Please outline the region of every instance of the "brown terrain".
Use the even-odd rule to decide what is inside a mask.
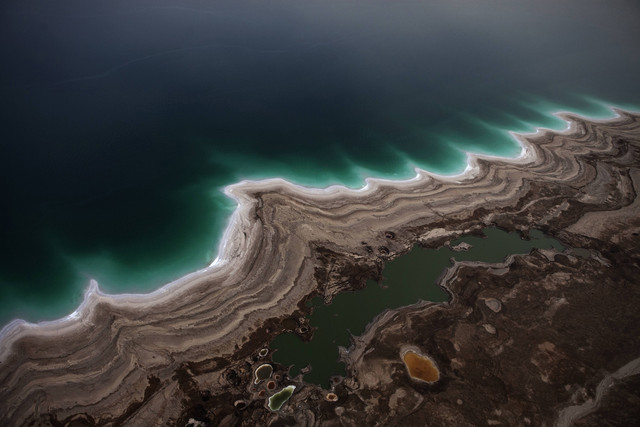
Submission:
[[[640,198],[640,116],[617,110],[619,117],[602,123],[564,114],[572,126],[565,132],[544,131],[519,137],[526,151],[522,158],[512,161],[470,156],[471,169],[462,177],[442,178],[420,171],[416,179],[404,182],[370,181],[366,189],[355,191],[335,187],[322,191],[297,187],[280,180],[239,183],[226,191],[239,202],[218,263],[147,296],[105,296],[92,286],[77,314],[55,323],[36,325],[16,322],[3,332],[0,350],[0,424],[9,426],[162,425],[572,425],[634,425],[640,417]],[[313,332],[306,324],[306,300],[320,294],[329,302],[336,293],[361,288],[368,278],[378,279],[385,262],[408,251],[414,244],[435,248],[487,226],[524,233],[536,228],[561,241],[566,251],[534,250],[526,255],[511,256],[500,264],[456,262],[439,280],[452,296],[448,303],[423,302],[379,314],[342,354],[348,373],[330,391],[287,376],[287,367],[271,362],[268,344],[277,334],[290,329],[309,340]],[[410,378],[402,356],[404,348],[429,357],[440,371],[434,383]],[[297,388],[278,412],[267,408],[268,397],[289,384]],[[270,379],[256,384],[254,370],[267,362],[275,369]]]

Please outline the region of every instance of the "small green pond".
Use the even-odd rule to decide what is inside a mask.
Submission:
[[[276,393],[268,399],[268,404],[269,408],[273,411],[278,411],[286,401],[290,398],[294,391],[296,387],[293,385],[289,385],[280,391]]]
[[[365,289],[357,292],[348,292],[337,295],[331,304],[325,305],[319,297],[310,301],[313,310],[308,323],[316,328],[312,340],[306,343],[293,333],[280,334],[271,342],[270,347],[276,351],[273,355],[273,361],[286,365],[292,365],[290,373],[293,377],[298,374],[300,369],[310,364],[312,370],[303,376],[305,381],[329,388],[331,376],[345,374],[344,366],[339,360],[338,346],[349,347],[351,334],[357,336],[363,333],[367,324],[377,315],[388,309],[392,309],[416,303],[420,300],[439,302],[449,300],[448,294],[435,283],[446,268],[450,266],[452,257],[459,261],[500,262],[511,254],[527,254],[533,248],[565,250],[563,246],[556,240],[546,236],[540,231],[530,231],[531,240],[523,240],[519,233],[508,233],[495,228],[487,228],[482,231],[486,237],[466,236],[451,242],[453,247],[464,241],[472,246],[468,251],[456,252],[447,247],[436,249],[426,249],[416,246],[408,253],[386,264],[383,271],[383,282],[379,285],[374,281],[369,281]]]

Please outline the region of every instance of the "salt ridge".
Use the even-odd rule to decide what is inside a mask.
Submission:
[[[565,130],[558,130],[537,126],[533,132],[526,133],[508,132],[521,147],[520,154],[514,158],[466,152],[467,164],[463,172],[453,175],[442,175],[415,167],[416,174],[413,178],[402,180],[395,180],[371,177],[365,178],[365,185],[357,190],[341,185],[332,185],[325,188],[309,187],[293,183],[282,178],[272,178],[255,181],[245,180],[225,187],[224,194],[236,201],[237,205],[224,232],[219,246],[218,255],[208,267],[192,272],[149,293],[143,294],[128,293],[110,294],[101,291],[97,280],[91,279],[85,292],[83,300],[75,311],[60,319],[33,323],[20,319],[16,319],[7,324],[0,332],[0,361],[4,361],[11,351],[12,345],[19,337],[26,334],[41,335],[54,335],[67,333],[82,325],[95,305],[102,302],[125,306],[143,305],[149,309],[189,290],[189,284],[202,278],[211,276],[218,277],[227,275],[229,269],[233,269],[232,260],[241,263],[245,261],[242,256],[242,243],[238,237],[243,233],[242,225],[247,215],[252,199],[249,194],[256,191],[272,191],[279,188],[285,188],[296,195],[318,201],[339,196],[368,195],[377,191],[381,185],[390,185],[401,187],[431,179],[447,182],[460,182],[472,179],[479,170],[477,159],[505,161],[515,164],[527,164],[536,161],[535,149],[524,137],[549,132],[566,135],[574,132],[575,124],[570,117],[581,117],[595,123],[605,123],[614,122],[622,116],[622,110],[609,104],[607,108],[613,113],[612,117],[601,119],[593,119],[576,115],[567,111],[560,111],[550,114],[566,122]]]

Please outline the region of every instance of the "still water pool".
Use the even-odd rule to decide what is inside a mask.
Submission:
[[[466,251],[457,252],[448,247],[442,247],[438,249],[426,249],[416,246],[408,253],[388,263],[383,270],[383,281],[379,284],[371,279],[364,290],[339,294],[328,306],[318,297],[309,301],[313,310],[308,322],[315,330],[311,342],[305,342],[293,333],[281,334],[271,342],[271,348],[277,350],[273,355],[273,360],[284,365],[292,365],[290,373],[293,377],[303,368],[310,364],[312,370],[304,376],[303,380],[329,388],[331,376],[345,375],[344,365],[339,360],[338,346],[349,347],[351,335],[357,336],[363,333],[368,323],[377,315],[388,309],[393,309],[416,303],[422,300],[437,302],[449,301],[449,296],[446,291],[437,285],[437,281],[445,269],[451,265],[451,257],[457,261],[500,262],[511,254],[525,254],[535,248],[565,250],[561,243],[537,230],[530,232],[530,240],[524,240],[519,233],[510,233],[494,228],[484,228],[484,237],[468,236],[452,241],[451,247],[464,242],[472,246]]]

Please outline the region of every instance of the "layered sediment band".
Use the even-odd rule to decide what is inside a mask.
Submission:
[[[240,183],[227,187],[226,193],[239,203],[223,238],[220,255],[212,265],[146,295],[105,295],[93,281],[77,311],[60,321],[31,324],[17,320],[3,329],[0,350],[0,420],[3,425],[24,425],[46,417],[64,420],[83,412],[101,423],[137,422],[149,425],[174,421],[179,414],[181,397],[185,392],[176,378],[176,370],[188,363],[217,358],[231,358],[268,319],[290,315],[299,303],[320,285],[314,275],[317,255],[313,248],[322,247],[363,260],[378,257],[383,260],[405,250],[417,241],[428,243],[465,232],[476,225],[490,225],[497,215],[513,215],[515,227],[574,227],[571,231],[598,239],[608,231],[596,212],[616,210],[622,216],[637,213],[637,190],[640,185],[640,116],[615,109],[616,118],[605,121],[591,121],[566,113],[557,114],[569,124],[564,132],[544,130],[525,135],[514,135],[522,145],[521,157],[512,160],[469,154],[467,170],[459,176],[443,177],[418,169],[415,178],[405,181],[370,179],[360,191],[337,186],[321,190],[298,186],[280,179]],[[580,212],[578,221],[566,212]],[[375,250],[365,252],[362,241]],[[396,237],[389,241],[389,230]]]

